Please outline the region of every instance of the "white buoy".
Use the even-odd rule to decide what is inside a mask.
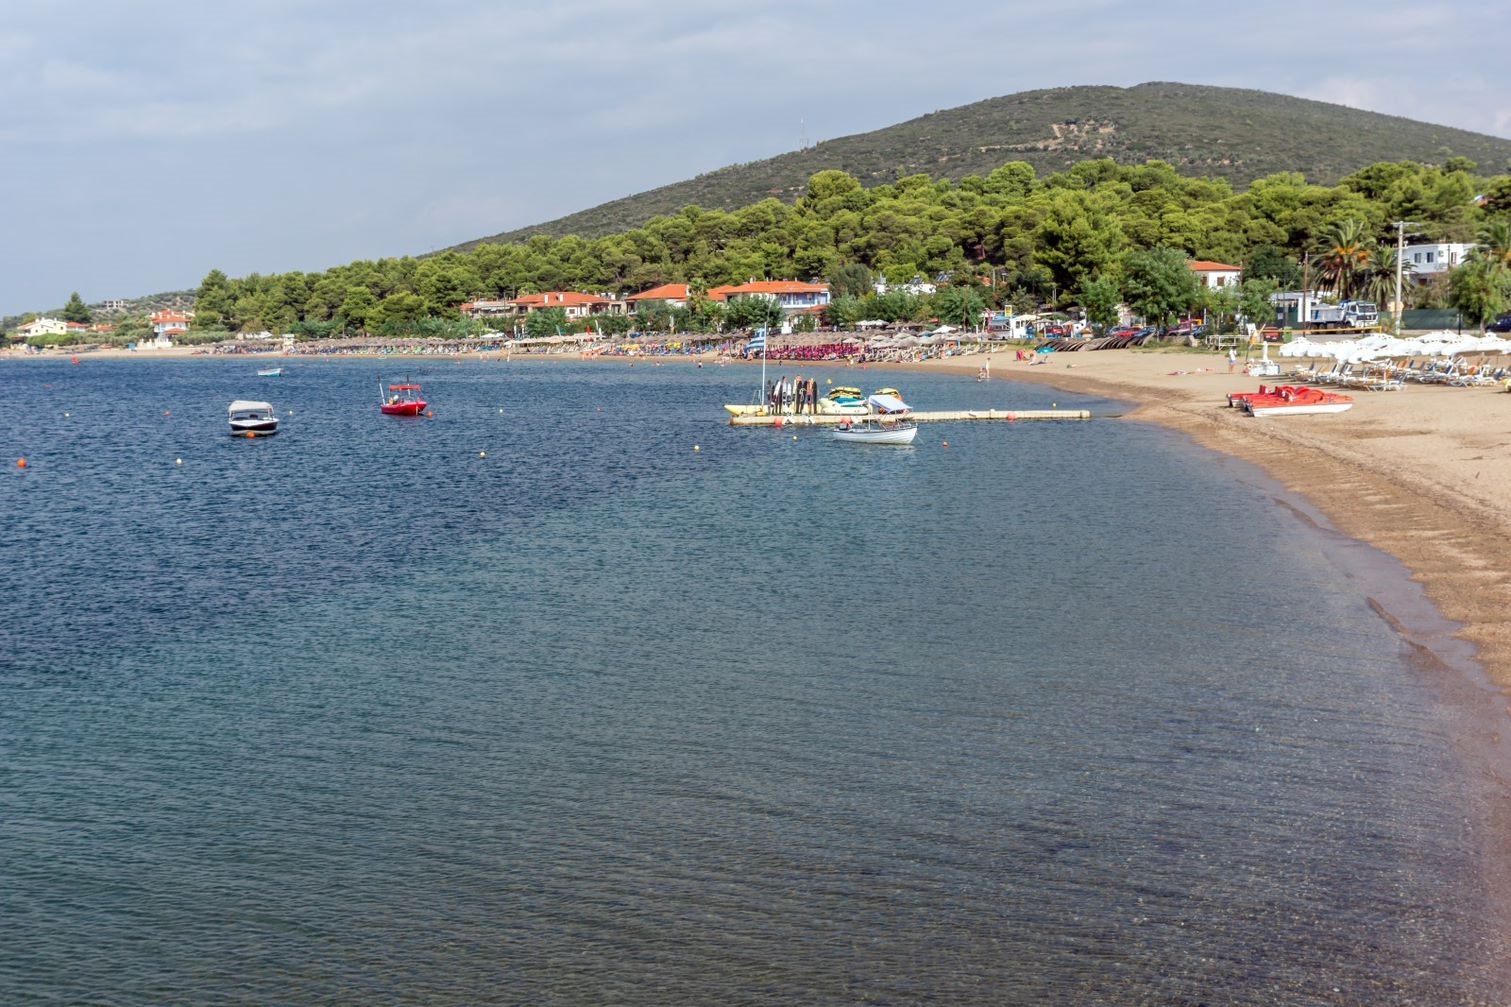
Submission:
[[[700,445],[695,445],[693,446],[693,450],[694,452],[698,452],[701,450]]]
[[[479,453],[479,457],[482,458],[486,458],[486,452],[484,451],[480,451]]]
[[[175,458],[175,465],[181,466],[183,463],[181,458]]]
[[[71,413],[67,412],[65,412],[65,418],[69,418],[71,417]]]

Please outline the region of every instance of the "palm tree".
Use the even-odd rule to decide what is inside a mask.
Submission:
[[[1511,223],[1501,220],[1486,224],[1478,235],[1480,247],[1476,250],[1479,255],[1495,263],[1498,272],[1511,273]]]
[[[1376,253],[1368,238],[1366,223],[1352,218],[1339,222],[1324,238],[1322,251],[1315,258],[1322,275],[1322,282],[1333,289],[1341,299],[1349,299],[1361,282],[1372,258]]]
[[[1394,303],[1398,256],[1395,247],[1383,245],[1374,250],[1361,284],[1361,292],[1378,306],[1387,308]]]

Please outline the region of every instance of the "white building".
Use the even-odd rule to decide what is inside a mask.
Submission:
[[[32,321],[19,326],[16,331],[21,338],[28,338],[46,335],[63,334],[69,331],[69,323],[59,319],[47,317],[40,317]]]
[[[1448,271],[1461,265],[1474,246],[1469,243],[1419,243],[1405,245],[1402,254],[1403,267],[1414,279],[1425,280]]]
[[[1188,264],[1204,287],[1216,289],[1237,286],[1241,281],[1242,272],[1241,267],[1207,260],[1191,260]]]
[[[920,275],[915,275],[911,280],[904,284],[890,287],[884,277],[878,278],[874,285],[874,290],[878,296],[883,296],[891,289],[899,289],[913,296],[933,295],[937,290],[937,284],[927,281]]]

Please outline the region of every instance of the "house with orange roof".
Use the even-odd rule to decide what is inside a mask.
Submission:
[[[653,301],[664,301],[671,308],[686,308],[691,296],[691,287],[684,283],[667,283],[624,298],[632,311],[640,305]]]
[[[510,301],[516,315],[527,315],[536,311],[554,308],[562,309],[568,319],[578,319],[596,315],[622,315],[627,313],[625,301],[598,295],[569,291],[550,291],[545,293],[524,295]]]
[[[1236,286],[1241,282],[1242,271],[1241,267],[1207,260],[1190,260],[1187,265],[1197,276],[1199,281],[1204,287],[1213,289]]]
[[[470,318],[491,317],[506,315],[511,315],[515,313],[512,302],[505,299],[490,300],[486,299],[480,299],[461,304],[459,310],[465,316]]]
[[[740,285],[713,288],[709,292],[710,298],[729,301],[753,297],[762,297],[777,301],[786,313],[793,314],[824,306],[830,302],[830,291],[828,285],[783,280],[779,281],[751,281]],[[721,296],[715,298],[716,290]]]
[[[157,337],[170,338],[176,335],[182,335],[188,331],[194,316],[194,312],[179,311],[171,309],[165,309],[154,313],[150,318],[154,333]]]

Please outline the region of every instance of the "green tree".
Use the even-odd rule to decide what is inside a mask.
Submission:
[[[843,329],[853,329],[856,323],[862,319],[862,301],[856,296],[846,294],[834,298],[825,308],[824,316],[828,325]]]
[[[1483,332],[1487,322],[1505,311],[1511,291],[1505,274],[1496,268],[1496,263],[1488,257],[1474,256],[1449,274],[1449,300],[1451,305],[1462,313],[1464,318]]]
[[[665,300],[651,300],[639,302],[635,312],[634,327],[641,332],[665,332],[671,328],[672,311]]]
[[[410,326],[427,316],[426,300],[417,294],[409,291],[402,291],[391,295],[381,301],[371,315],[372,324],[394,330],[401,330]]]
[[[555,307],[537,310],[529,313],[525,322],[526,334],[532,338],[539,338],[561,334],[567,332],[568,320],[564,309]]]
[[[1244,269],[1244,276],[1249,279],[1274,279],[1279,290],[1294,290],[1300,287],[1302,280],[1302,270],[1294,258],[1272,245],[1260,245],[1253,250]]]
[[[353,286],[348,288],[339,313],[345,320],[349,329],[365,331],[377,310],[378,302],[372,291],[367,286]]]
[[[863,297],[873,292],[873,282],[871,270],[861,263],[848,263],[835,267],[830,273],[828,279],[832,295],[836,297],[844,296]]]
[[[728,325],[734,328],[757,328],[762,327],[773,328],[782,324],[785,314],[781,306],[775,299],[762,296],[739,297],[728,303],[726,318]]]
[[[1166,326],[1188,311],[1198,302],[1200,285],[1183,252],[1166,247],[1155,248],[1129,253],[1124,261],[1124,289],[1131,307],[1150,324]]]
[[[64,321],[82,324],[87,324],[93,319],[87,307],[83,302],[78,292],[73,291],[62,313]]]
[[[1316,257],[1323,283],[1332,289],[1344,300],[1353,297],[1366,277],[1374,250],[1369,239],[1365,222],[1357,219],[1348,219],[1338,223],[1323,237],[1321,250]]]
[[[1271,298],[1280,288],[1276,280],[1266,277],[1245,279],[1239,293],[1238,312],[1244,320],[1260,327],[1264,327],[1273,324],[1276,314],[1275,308]]]
[[[937,292],[933,298],[933,309],[942,322],[968,329],[980,328],[983,313],[987,312],[987,305],[979,287],[973,285],[952,285]]]
[[[234,310],[235,294],[230,281],[220,269],[212,269],[200,284],[195,297],[195,327],[210,329],[233,326],[234,322]]]
[[[1099,277],[1082,281],[1080,292],[1080,305],[1086,313],[1088,319],[1098,331],[1104,332],[1117,322],[1122,293],[1119,284],[1110,277]]]

